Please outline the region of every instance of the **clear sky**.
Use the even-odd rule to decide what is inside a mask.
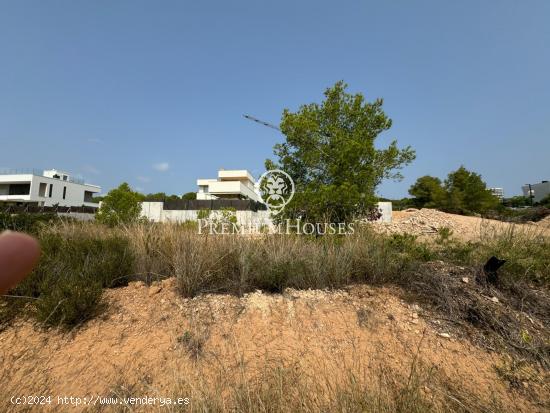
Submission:
[[[40,1],[0,1],[0,167],[57,168],[84,176],[88,182],[102,185],[105,191],[125,181],[144,192],[182,193],[196,190],[196,179],[214,177],[218,168],[250,169],[257,177],[263,172],[263,160],[272,155],[272,146],[283,139],[278,132],[243,119],[245,113],[278,124],[284,107],[294,110],[301,104],[321,100],[323,90],[341,78],[348,83],[350,92],[363,92],[368,100],[384,97],[386,113],[393,119],[393,128],[379,140],[381,145],[396,137],[400,145],[412,145],[417,151],[417,160],[403,171],[403,182],[385,182],[378,190],[383,197],[403,197],[417,177],[427,174],[442,177],[462,164],[481,174],[490,186],[503,186],[506,195],[520,194],[521,184],[550,178],[550,1],[440,1],[237,1]]]

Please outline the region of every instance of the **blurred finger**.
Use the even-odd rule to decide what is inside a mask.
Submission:
[[[6,231],[0,235],[0,294],[5,294],[8,290],[16,285],[30,273],[39,259],[40,251],[39,245],[35,238],[25,234]]]

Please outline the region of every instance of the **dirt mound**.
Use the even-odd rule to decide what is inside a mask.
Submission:
[[[537,223],[539,226],[543,227],[550,228],[550,215],[549,215]]]
[[[530,400],[529,393],[544,394],[537,384],[526,379],[519,389],[511,389],[495,369],[507,364],[507,357],[477,347],[454,333],[433,313],[414,304],[408,304],[399,298],[400,290],[355,286],[345,290],[329,291],[288,289],[282,294],[266,294],[259,291],[239,297],[224,295],[207,295],[190,299],[181,298],[176,292],[174,279],[169,279],[150,287],[138,282],[127,287],[105,291],[106,313],[71,332],[63,333],[56,329],[45,330],[24,320],[0,333],[1,360],[4,367],[2,401],[15,394],[46,394],[76,396],[117,394],[123,391],[139,396],[172,395],[178,380],[204,380],[212,385],[216,377],[229,377],[244,366],[252,375],[274,361],[308,372],[310,378],[326,377],[329,387],[341,382],[351,369],[367,380],[376,377],[382,366],[395,379],[409,377],[411,365],[422,365],[439,378],[445,378],[445,386],[456,386],[481,401],[499,400],[508,410],[528,412],[545,410]],[[426,384],[426,392],[435,391]]]
[[[541,229],[545,235],[550,236],[550,222],[547,218],[541,221],[536,225],[518,224],[509,223],[472,216],[466,216],[447,213],[433,209],[416,209],[412,208],[404,211],[394,211],[392,217],[392,223],[377,223],[375,226],[379,231],[392,234],[397,233],[407,233],[427,238],[437,236],[441,228],[448,228],[455,237],[464,240],[474,240],[500,232],[510,231],[513,227],[514,230],[533,231],[533,229]]]

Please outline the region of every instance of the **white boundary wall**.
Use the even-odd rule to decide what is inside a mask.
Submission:
[[[146,218],[153,222],[175,222],[196,221],[198,218],[198,210],[163,210],[163,202],[141,202],[141,216]],[[236,211],[237,224],[251,226],[264,226],[273,227],[269,211]],[[378,207],[383,215],[379,221],[387,223],[391,222],[392,218],[392,202],[379,202]],[[211,211],[211,214],[215,216],[220,211]]]

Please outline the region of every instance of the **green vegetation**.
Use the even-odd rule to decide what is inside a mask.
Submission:
[[[167,194],[163,192],[159,192],[157,193],[152,193],[145,195],[141,195],[141,197],[140,201],[145,202],[161,202],[173,200],[177,200],[182,199],[177,195],[167,195]]]
[[[274,152],[278,159],[274,162],[270,160],[266,161],[266,169],[282,169],[292,177],[296,186],[296,194],[290,203],[278,217],[294,219],[300,216],[304,222],[351,222],[354,218],[366,216],[376,203],[375,189],[385,178],[400,179],[401,175],[397,171],[414,160],[415,152],[409,147],[399,149],[394,139],[387,148],[379,149],[375,144],[377,137],[391,127],[391,119],[387,117],[382,108],[383,101],[378,99],[371,103],[367,102],[361,93],[353,95],[346,92],[347,85],[341,81],[325,91],[325,100],[320,104],[315,103],[304,105],[295,113],[285,110],[282,117],[281,128],[286,137],[285,143],[275,145]]]
[[[6,230],[17,231],[35,234],[46,224],[50,224],[61,221],[60,219],[55,213],[20,213],[16,214],[2,213],[0,211],[0,232]]]
[[[424,176],[417,179],[416,183],[409,189],[409,194],[414,197],[412,201],[415,207],[421,208],[426,207],[428,208],[441,206],[445,199],[445,191],[439,178],[430,176]]]
[[[125,285],[132,273],[133,259],[126,239],[112,234],[99,238],[85,233],[63,234],[46,232],[41,234],[42,257],[38,268],[10,293],[34,299],[32,313],[39,321],[49,325],[59,325],[72,326],[92,317],[98,309],[103,288]]]
[[[122,183],[119,187],[110,191],[104,198],[101,206],[96,215],[98,222],[111,226],[122,224],[128,224],[138,220],[140,213],[140,203],[143,197],[137,192],[133,191],[127,183]]]
[[[539,202],[538,201],[538,205],[543,207],[550,208],[550,194],[549,194]]]
[[[188,192],[184,194],[183,194],[181,198],[181,199],[186,200],[196,200],[196,192]]]
[[[509,207],[516,208],[529,206],[531,205],[531,201],[528,197],[520,196],[513,196],[515,197],[508,198],[503,200],[503,205]]]
[[[151,274],[160,277],[176,276],[180,290],[186,297],[213,291],[239,294],[257,289],[281,293],[285,288],[338,288],[354,282],[379,283],[396,283],[407,288],[408,277],[420,263],[437,260],[478,268],[493,254],[508,261],[500,272],[505,283],[530,282],[547,286],[550,282],[550,241],[535,234],[516,233],[513,229],[504,234],[485,234],[482,241],[465,243],[454,240],[451,230],[440,228],[438,243],[426,243],[408,234],[388,236],[376,234],[368,228],[361,228],[352,236],[328,236],[319,238],[293,235],[275,235],[258,238],[235,236],[202,236],[187,225],[134,224],[128,227],[109,228],[93,223],[68,223],[40,233],[43,255],[38,269],[12,293],[16,295],[38,298],[34,303],[38,319],[50,323],[62,322],[71,325],[89,317],[98,306],[102,288],[124,284],[132,274],[140,274],[145,281],[151,281]]]
[[[448,212],[463,214],[476,213],[484,213],[491,210],[497,209],[500,205],[500,201],[487,188],[480,175],[468,170],[462,166],[456,170],[450,173],[443,184],[439,178],[428,176],[424,176],[418,179],[414,185],[409,189],[409,193],[414,197],[413,201],[416,207],[421,208],[425,207],[432,208],[436,208]]]

